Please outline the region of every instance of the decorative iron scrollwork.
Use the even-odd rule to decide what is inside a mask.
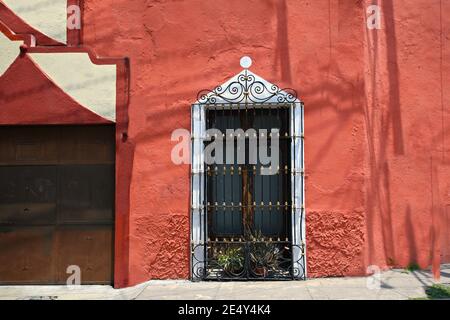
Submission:
[[[299,280],[304,279],[305,275],[303,255],[298,258],[298,261],[294,261],[292,251],[296,248],[304,252],[302,247],[294,245],[289,241],[224,241],[209,241],[204,244],[200,244],[193,247],[193,277],[197,279],[208,280]],[[202,247],[202,257],[197,257],[195,253],[199,247]]]
[[[298,101],[296,91],[290,88],[281,89],[276,85],[268,83],[256,76],[248,70],[245,70],[237,76],[236,79],[223,85],[219,86],[212,90],[201,90],[197,95],[198,104],[208,104],[229,103],[233,104],[250,103],[255,103],[259,104],[266,103],[293,103]]]

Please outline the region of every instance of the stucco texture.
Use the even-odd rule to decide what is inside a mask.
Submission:
[[[450,11],[450,2],[437,0],[414,0],[379,1],[382,17],[381,30],[367,30],[365,8],[374,1],[356,0],[218,0],[212,1],[144,0],[85,0],[83,42],[101,56],[129,56],[131,68],[128,142],[134,145],[130,194],[129,261],[125,284],[130,285],[157,278],[187,278],[189,274],[189,166],[175,166],[169,157],[174,143],[169,140],[173,129],[190,127],[190,106],[199,90],[214,87],[240,71],[239,60],[243,55],[252,56],[252,71],[281,87],[293,87],[305,103],[307,254],[308,275],[312,277],[365,274],[367,266],[374,264],[382,268],[392,265],[405,266],[412,261],[428,267],[443,247],[439,235],[443,209],[450,204],[449,119],[450,88],[447,80],[450,75],[450,16],[443,13]]]

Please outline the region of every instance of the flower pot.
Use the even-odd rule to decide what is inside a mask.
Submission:
[[[256,267],[255,270],[255,274],[258,275],[256,276],[267,277],[268,273],[268,269],[265,267]]]

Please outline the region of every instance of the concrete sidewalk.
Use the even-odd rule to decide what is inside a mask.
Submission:
[[[239,299],[261,300],[268,299],[296,300],[327,299],[382,299],[393,300],[425,297],[425,287],[434,284],[430,271],[422,271],[408,272],[404,270],[389,270],[381,274],[381,283],[378,289],[369,289],[367,283],[373,283],[370,278],[362,277],[328,278],[312,279],[305,281],[259,282],[198,282],[194,283],[189,281],[150,281],[134,287],[116,290],[109,286],[84,286],[80,287],[52,286],[0,286],[0,300],[9,299],[111,299],[115,300],[132,299],[154,300],[160,299]],[[450,285],[450,264],[441,266],[442,274],[441,283]]]

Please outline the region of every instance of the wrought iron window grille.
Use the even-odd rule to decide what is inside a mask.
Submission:
[[[305,234],[304,217],[303,104],[297,97],[295,90],[289,89],[281,89],[277,86],[269,83],[245,68],[242,72],[224,84],[212,90],[203,90],[198,93],[198,100],[192,107],[192,154],[193,160],[191,172],[192,197],[191,216],[192,243],[191,248],[191,274],[193,280],[293,280],[305,279],[306,275]],[[283,199],[272,199],[270,188],[259,195],[260,200],[253,199],[258,196],[249,191],[257,179],[264,185],[264,178],[259,178],[261,167],[253,165],[207,165],[202,163],[203,157],[200,153],[211,137],[205,132],[211,119],[218,119],[234,112],[238,118],[243,114],[255,116],[259,112],[263,118],[265,113],[280,115],[288,114],[287,125],[276,137],[285,142],[284,150],[289,150],[290,159],[283,158],[286,163],[278,167],[271,184],[276,185],[276,192],[282,194]],[[268,217],[276,220],[278,228],[265,227],[267,234],[255,227],[255,220],[262,221]],[[235,197],[236,181],[240,182],[238,199],[227,199],[227,192],[231,192]],[[230,137],[224,134],[216,139],[235,140],[236,136]],[[246,141],[260,137],[246,135]],[[250,227],[245,223],[249,216],[252,221]],[[266,137],[269,141],[272,137],[269,131]],[[223,218],[232,222],[218,222]],[[237,217],[239,224],[232,220]]]

